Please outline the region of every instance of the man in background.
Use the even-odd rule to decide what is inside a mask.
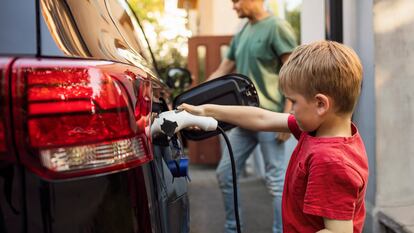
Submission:
[[[297,45],[293,30],[287,22],[272,15],[264,9],[264,0],[232,0],[234,9],[240,18],[247,18],[248,22],[243,27],[233,38],[227,55],[218,68],[208,79],[213,79],[235,71],[245,75],[251,79],[257,90],[260,102],[260,107],[277,112],[289,112],[292,104],[286,100],[279,91],[279,78],[278,74],[282,64],[286,62],[290,54]],[[266,184],[273,198],[274,215],[273,220],[273,233],[282,232],[281,204],[286,166],[289,159],[285,152],[284,142],[291,136],[287,133],[261,132],[250,131],[240,128],[235,128],[228,135],[233,148],[238,176],[245,165],[246,161],[256,146],[259,145],[261,150],[265,167],[265,176]],[[225,233],[236,233],[236,224],[234,212],[231,167],[228,150],[224,150],[216,172],[220,188],[223,194],[226,216]]]

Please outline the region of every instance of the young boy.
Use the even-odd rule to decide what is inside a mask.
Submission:
[[[305,45],[299,46],[291,55],[289,59],[280,72],[280,87],[286,97],[293,102],[291,115],[283,113],[277,113],[254,107],[246,106],[229,106],[209,105],[193,106],[185,104],[178,107],[196,115],[211,116],[218,120],[228,122],[250,130],[265,131],[291,132],[298,139],[298,143],[292,155],[287,169],[282,200],[282,211],[284,232],[351,232],[362,232],[365,216],[365,195],[368,179],[368,162],[363,142],[356,127],[351,121],[352,114],[361,90],[362,74],[362,67],[358,57],[353,50],[339,43],[326,41],[321,41]]]

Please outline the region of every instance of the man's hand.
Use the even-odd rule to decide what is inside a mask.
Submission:
[[[235,61],[230,60],[226,58],[224,58],[217,69],[204,81],[209,81],[213,79],[217,78],[230,73],[233,72],[236,66]]]
[[[291,134],[286,132],[279,132],[276,138],[276,141],[277,139],[278,143],[282,143],[286,141],[290,138]]]

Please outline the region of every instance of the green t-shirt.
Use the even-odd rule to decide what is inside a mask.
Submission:
[[[253,81],[258,93],[261,107],[273,111],[282,112],[284,107],[284,98],[279,90],[279,78],[278,74],[282,65],[281,61],[279,57],[283,54],[292,52],[297,45],[297,43],[292,28],[287,22],[274,16],[270,16],[254,24],[247,23],[241,31],[235,35],[231,43],[227,56],[228,59],[235,61],[237,72],[245,75]]]

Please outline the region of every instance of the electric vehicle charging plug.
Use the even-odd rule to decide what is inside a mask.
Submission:
[[[162,133],[168,136],[168,140],[172,149],[173,147],[178,155],[175,159],[166,161],[169,169],[174,177],[187,177],[188,180],[190,180],[188,173],[188,166],[189,162],[187,157],[181,154],[181,147],[174,138],[176,133],[182,129],[187,127],[194,126],[198,127],[202,130],[207,131],[212,131],[217,129],[218,123],[215,119],[211,117],[197,116],[189,113],[183,110],[172,110],[170,111],[162,112],[155,118],[153,123],[151,127],[151,132],[152,136]]]
[[[212,131],[218,129],[222,134],[226,142],[228,148],[231,161],[232,172],[233,182],[233,190],[234,204],[236,223],[237,232],[241,233],[241,228],[239,216],[238,205],[237,187],[236,174],[235,162],[233,153],[230,142],[223,129],[218,126],[218,121],[211,117],[197,116],[189,113],[184,110],[173,110],[169,111],[160,113],[153,123],[151,127],[151,135],[155,135],[160,133],[164,133],[166,135],[170,138],[176,133],[182,129],[187,127],[196,126],[205,131]],[[170,170],[175,177],[188,176],[188,159],[180,159],[173,161],[169,161],[168,164]]]
[[[151,127],[151,134],[154,135],[159,133],[163,133],[168,136],[171,137],[176,133],[182,129],[187,127],[196,126],[205,131],[212,131],[217,129],[218,123],[215,119],[211,117],[199,116],[194,115],[187,112],[183,110],[170,110],[172,111],[161,112],[158,116],[154,121]]]

